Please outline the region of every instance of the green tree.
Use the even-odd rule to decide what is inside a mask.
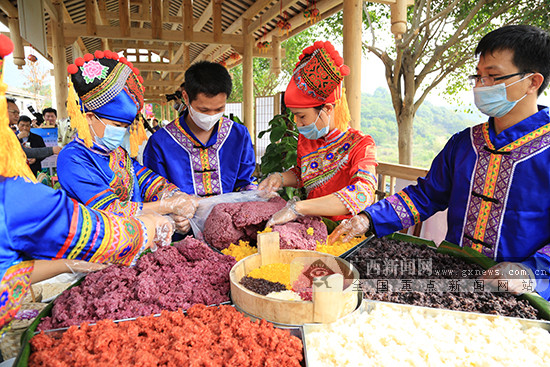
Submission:
[[[368,2],[364,4],[364,26],[371,33],[370,41],[363,44],[363,49],[377,56],[384,64],[386,78],[398,128],[399,163],[412,165],[413,149],[413,121],[418,110],[430,92],[443,81],[448,81],[445,92],[451,95],[466,88],[464,82],[466,75],[472,73],[474,58],[473,52],[477,43],[483,35],[503,25],[520,23],[537,25],[545,29],[549,28],[549,0],[482,0],[478,1],[464,0],[416,0],[414,6],[408,9],[406,33],[388,48],[380,44],[380,34],[387,34],[390,28],[390,6]],[[327,20],[326,32],[335,37],[342,37],[342,14],[339,13]]]

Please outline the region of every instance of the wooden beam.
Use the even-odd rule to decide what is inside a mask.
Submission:
[[[96,34],[96,17],[95,0],[86,0],[85,2],[86,20],[87,32],[90,34]]]
[[[138,68],[141,71],[147,71],[180,72],[184,71],[182,64],[174,64],[154,62],[143,63],[137,62],[133,62],[134,66]]]
[[[253,72],[253,55],[252,55],[254,44],[254,38],[249,34],[244,31],[242,37],[244,46],[242,79],[243,91],[243,120],[245,125],[248,129],[253,144],[255,144],[255,133],[254,110]],[[246,30],[250,22],[248,19],[243,19],[243,28]]]
[[[108,21],[106,17],[106,0],[97,0],[96,3],[96,11],[99,15],[97,19],[99,20],[99,24],[103,25],[107,25]],[[102,48],[105,50],[110,49],[109,44],[109,40],[107,39],[102,39]]]
[[[233,45],[237,47],[242,47],[242,36],[238,35],[233,35],[223,34],[220,42],[214,42],[213,33],[193,32],[192,39],[182,39],[182,35],[180,31],[163,30],[163,34],[161,39],[152,39],[151,30],[131,27],[129,35],[123,35],[120,28],[110,26],[98,25],[95,37],[99,38],[146,41],[183,42],[192,42],[208,44],[213,44],[217,43]],[[65,38],[78,37],[94,37],[94,35],[88,35],[85,24],[64,24]]]
[[[282,5],[276,6],[271,7],[270,9],[254,22],[247,27],[247,33],[253,33],[257,30],[261,28],[264,24],[268,22],[274,18],[280,15],[280,13],[286,11],[292,6],[299,2],[299,0],[279,0],[282,1]],[[302,14],[296,15],[303,18]]]
[[[183,0],[182,4],[183,10],[183,29],[184,39],[190,40],[192,43],[193,33],[193,5],[191,0]]]
[[[263,10],[272,3],[272,0],[259,0],[253,4],[238,18],[224,31],[224,34],[233,34],[242,28],[242,19],[245,18],[249,19],[253,17]],[[209,55],[217,49],[219,45],[209,45],[193,60],[194,62],[205,59],[207,55]],[[226,47],[226,51],[227,49],[230,47]]]
[[[120,32],[121,36],[126,37],[130,36],[130,4],[129,0],[118,0],[119,6],[119,12]],[[109,38],[111,37],[107,37],[105,38]]]
[[[280,74],[281,70],[281,48],[280,37],[274,36],[272,39],[271,50],[273,53],[271,68],[272,73],[276,75],[277,76]]]
[[[193,27],[194,31],[200,31],[206,24],[213,14],[213,4],[214,0],[211,0],[197,21]]]
[[[147,80],[144,84],[145,88],[156,87],[160,87],[171,88],[175,89],[175,88],[179,87],[179,83],[176,82],[172,80]]]
[[[67,71],[64,40],[63,31],[64,33],[63,23],[52,20],[51,22],[52,40],[52,55],[54,68],[53,68],[55,84],[55,89],[57,112],[58,119],[63,119],[68,117],[66,103],[68,94]],[[62,14],[63,3],[55,4],[54,5],[58,15],[58,19],[63,19]]]
[[[152,39],[161,39],[163,31],[162,27],[163,23],[162,18],[163,14],[162,13],[162,0],[152,0],[151,5],[151,17]],[[164,0],[167,1],[169,0]]]
[[[81,37],[77,36],[78,37],[65,37],[64,41],[66,46],[70,45],[76,42],[80,49],[83,54],[89,53],[88,50]],[[62,18],[61,18],[64,24],[72,24],[73,22],[72,18],[69,13],[68,10],[63,2],[60,2],[60,5],[62,14]]]
[[[153,50],[158,51],[169,51],[171,44],[167,45],[165,43],[157,42],[131,41],[133,40],[113,40],[112,42],[113,48],[126,49],[130,48],[141,49]]]
[[[162,14],[162,22],[169,22],[170,20],[170,15],[169,11],[170,7],[170,0],[162,0],[162,9],[163,7]],[[180,17],[179,19],[181,19]]]
[[[0,10],[2,10],[8,17],[13,18],[18,18],[18,11],[17,9],[10,1],[6,0],[0,0]]]
[[[59,21],[58,15],[51,0],[43,0],[44,7],[47,12],[52,20]]]
[[[296,35],[300,33],[306,29],[310,27],[310,26],[311,25],[306,22],[294,28],[292,28],[291,32],[281,38],[281,40],[285,40],[291,38]],[[319,21],[323,20],[329,17],[342,10],[343,8],[343,3],[339,3],[335,7],[324,12],[318,17]],[[273,42],[273,37],[275,37],[275,35],[272,36],[272,40]]]
[[[317,10],[318,8],[322,17],[325,12],[332,10],[338,6],[342,6],[343,2],[342,0],[322,0],[316,3]],[[307,23],[307,19],[305,19],[302,14],[298,14],[292,18],[288,20],[291,25],[293,30]],[[281,37],[281,42],[289,38],[287,36],[281,36],[281,33],[280,29],[276,28],[266,34],[261,38],[271,42],[273,34]]]
[[[361,117],[361,61],[362,53],[360,52],[362,45],[361,35],[362,31],[362,6],[363,0],[344,0],[343,3],[344,8],[343,13],[343,57],[351,72],[345,78],[346,93],[351,119],[350,126],[355,129],[360,129]]]
[[[221,40],[222,32],[222,0],[213,0],[213,26],[214,40],[218,41]]]

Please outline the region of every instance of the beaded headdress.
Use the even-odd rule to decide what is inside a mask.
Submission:
[[[343,77],[349,74],[350,70],[338,52],[329,41],[317,41],[311,46],[304,49],[294,70],[291,80],[286,89],[284,99],[286,107],[297,108],[311,108],[330,103],[335,105],[336,127],[343,129],[348,126],[349,118],[349,113],[345,96],[342,86]]]
[[[144,103],[143,92],[144,94],[143,80],[138,69],[125,58],[112,51],[107,50],[103,51],[97,51],[93,54],[86,54],[81,58],[77,58],[74,64],[69,65],[67,69],[71,77],[72,84],[69,88],[68,108],[72,127],[78,129],[79,138],[83,139],[87,146],[91,146],[92,142],[87,123],[81,112],[92,112],[101,118],[122,122],[131,125],[142,108]],[[77,93],[80,106],[75,103],[76,97],[72,91],[72,86]]]

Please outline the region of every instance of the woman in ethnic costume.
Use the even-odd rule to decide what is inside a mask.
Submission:
[[[58,175],[61,186],[71,197],[92,208],[106,210],[120,215],[131,216],[143,209],[151,210],[164,215],[172,215],[178,229],[183,233],[189,230],[188,218],[192,217],[196,209],[196,199],[182,192],[174,185],[130,157],[128,150],[129,142],[134,140],[130,133],[136,116],[143,106],[143,79],[133,64],[114,52],[106,50],[84,55],[67,68],[82,108],[75,105],[76,98],[70,86],[68,103],[71,125],[78,130],[78,136],[62,150],[58,158]]]
[[[287,186],[306,188],[307,200],[289,203],[286,207],[272,217],[268,225],[280,224],[293,220],[300,215],[320,215],[337,221],[348,218],[362,211],[373,202],[377,181],[376,177],[375,144],[371,137],[349,127],[350,117],[346,100],[341,85],[344,76],[349,74],[349,69],[330,42],[317,41],[314,45],[304,49],[284,96],[285,104],[293,112],[299,133],[297,166],[285,172],[272,174],[260,184],[259,189],[274,190]]]
[[[4,96],[7,87],[2,80],[3,57],[12,52],[14,46],[6,36],[0,34],[0,137],[2,144],[0,151],[0,224],[0,335],[7,331],[12,320],[20,308],[21,301],[31,282],[39,281],[49,276],[71,271],[71,267],[75,262],[106,263],[131,265],[146,248],[153,246],[157,226],[170,225],[168,220],[160,215],[152,214],[127,218],[109,213],[88,208],[68,197],[63,190],[54,190],[37,182],[26,162],[26,157],[16,136],[9,127],[6,100]],[[72,259],[67,261],[44,261],[56,259]]]

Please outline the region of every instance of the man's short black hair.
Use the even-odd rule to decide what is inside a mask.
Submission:
[[[522,72],[538,72],[544,77],[544,81],[538,91],[539,96],[550,82],[550,34],[542,29],[528,25],[510,25],[502,27],[487,34],[480,41],[475,51],[476,56],[483,55],[496,51],[509,50],[513,52],[513,62],[518,69]]]
[[[31,118],[25,115],[21,115],[19,118],[18,123],[22,121],[24,122],[28,122],[31,123]]]
[[[7,97],[6,98],[7,103],[11,103],[16,104],[16,102],[15,98]]]
[[[184,88],[189,97],[189,102],[194,101],[199,93],[203,93],[208,97],[214,97],[221,93],[225,93],[228,99],[232,89],[232,82],[231,77],[225,67],[219,64],[206,61],[200,61],[189,67],[185,73],[185,77]]]
[[[57,110],[53,108],[49,107],[44,109],[43,109],[42,113],[43,117],[46,113],[54,113],[57,118]]]

